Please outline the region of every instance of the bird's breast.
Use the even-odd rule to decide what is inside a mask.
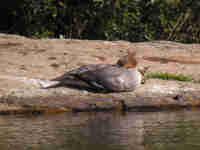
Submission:
[[[135,71],[130,71],[132,72],[128,71],[123,73],[118,76],[111,76],[107,78],[104,78],[104,83],[103,83],[106,87],[107,88],[113,91],[130,91],[134,90],[138,87],[140,86],[142,78],[141,80],[141,75],[137,70]]]

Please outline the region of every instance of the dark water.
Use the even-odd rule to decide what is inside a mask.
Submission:
[[[126,114],[122,114],[118,112],[113,113],[109,112],[105,113],[68,113],[52,115],[32,116],[0,116],[0,149],[3,150],[74,150],[200,150],[200,111],[194,110],[188,111],[164,112],[146,112],[142,113],[130,112]]]

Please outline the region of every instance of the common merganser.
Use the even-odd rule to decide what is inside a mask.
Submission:
[[[125,56],[118,60],[119,61],[115,64],[92,64],[84,66],[81,66],[81,67],[65,73],[61,76],[51,80],[52,81],[57,81],[59,82],[52,86],[46,87],[49,88],[63,86],[72,86],[77,87],[85,86],[85,84],[89,88],[97,91],[112,92],[119,92],[132,91],[134,90],[141,85],[142,77],[141,73],[139,72],[137,68],[137,64],[138,64],[135,57],[136,53],[134,52],[129,52],[127,56]]]

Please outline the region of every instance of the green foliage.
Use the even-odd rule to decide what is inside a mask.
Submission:
[[[155,78],[165,80],[173,80],[180,81],[191,82],[194,80],[190,77],[189,77],[181,75],[177,75],[165,73],[157,73],[149,75],[148,74],[147,78]]]
[[[7,0],[1,8],[5,13],[1,14],[3,19],[0,28],[1,32],[15,33],[27,36],[46,37],[60,37],[61,35],[66,38],[94,39],[111,40],[145,41],[150,40],[168,40],[179,41],[188,43],[195,42],[200,43],[200,18],[199,16],[200,2],[196,0],[83,0],[25,0],[15,1]]]

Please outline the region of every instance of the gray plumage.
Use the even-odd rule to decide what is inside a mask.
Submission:
[[[54,85],[47,87],[48,88],[56,87],[61,86],[68,86],[79,87],[79,88],[83,87],[87,87],[87,88],[99,91],[118,92],[128,91],[132,91],[134,90],[141,85],[142,76],[140,72],[138,70],[136,66],[137,62],[135,58],[135,53],[132,55],[128,55],[124,57],[117,62],[118,63],[113,65],[111,64],[97,64],[95,65],[93,64],[81,67],[68,72],[67,72],[61,76],[51,80],[54,81],[58,81],[58,83]]]

